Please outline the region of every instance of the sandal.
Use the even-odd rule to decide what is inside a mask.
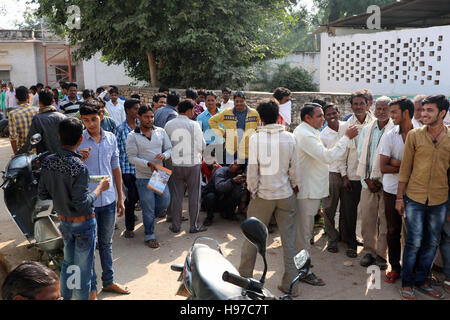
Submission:
[[[444,297],[444,295],[440,292],[437,290],[433,288],[428,284],[425,284],[425,285],[421,287],[415,286],[416,289],[420,292],[426,295],[435,299],[443,299]]]
[[[146,244],[151,248],[159,248],[160,246],[159,242],[155,239],[150,240],[146,241]]]
[[[399,292],[403,300],[417,300],[415,294],[414,289],[412,288],[409,289],[411,290],[406,289],[404,289],[408,287],[403,288],[399,289]]]
[[[356,250],[352,249],[349,248],[348,250],[347,248],[346,255],[351,258],[355,258],[357,257],[357,253]]]
[[[449,280],[445,280],[443,283],[443,288],[445,292],[450,294],[450,280],[448,281]]]
[[[190,230],[190,233],[195,233],[207,231],[208,228],[206,226],[202,225],[199,229],[194,230]]]
[[[317,276],[313,273],[310,273],[305,277],[299,280],[301,281],[309,284],[315,286],[325,286],[325,284],[323,280],[316,277]]]
[[[392,284],[396,282],[399,278],[400,280],[400,273],[396,272],[388,272],[385,277],[384,280],[385,282],[392,283]]]

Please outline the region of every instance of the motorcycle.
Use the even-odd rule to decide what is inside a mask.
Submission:
[[[307,251],[303,250],[294,257],[294,262],[299,273],[291,282],[288,294],[278,298],[272,294],[269,290],[264,287],[267,270],[266,251],[266,246],[268,235],[267,227],[257,218],[252,217],[245,220],[241,225],[241,229],[246,238],[256,247],[264,262],[264,269],[263,274],[260,280],[249,278],[241,277],[235,267],[224,257],[219,244],[216,240],[208,237],[197,237],[190,249],[186,257],[184,265],[175,264],[170,266],[172,270],[181,273],[177,281],[182,281],[176,295],[184,296],[191,300],[292,300],[292,292],[294,284],[307,275],[310,268],[311,260]],[[214,249],[204,243],[200,243],[201,240],[206,240],[214,242],[218,248]]]
[[[59,221],[56,213],[53,209],[53,202],[50,200],[40,200],[38,196],[38,185],[40,174],[40,163],[50,152],[45,152],[38,155],[30,152],[31,148],[42,140],[41,134],[34,134],[30,140],[30,146],[26,153],[16,155],[9,161],[3,174],[3,182],[0,187],[4,190],[4,200],[8,210],[19,229],[29,242],[28,248],[37,248],[39,253],[39,260],[49,265],[51,261],[55,268],[60,270],[63,259],[63,250],[64,244],[63,239],[58,227]]]

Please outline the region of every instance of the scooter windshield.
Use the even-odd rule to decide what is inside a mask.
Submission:
[[[9,164],[7,169],[19,169],[24,168],[28,166],[27,160],[27,156],[25,155],[19,155],[12,159]]]

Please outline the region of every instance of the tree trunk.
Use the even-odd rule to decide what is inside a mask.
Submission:
[[[157,71],[155,61],[155,59],[153,53],[149,51],[147,54],[148,61],[150,73],[150,78],[152,87],[159,87],[160,85],[159,80],[158,82]]]

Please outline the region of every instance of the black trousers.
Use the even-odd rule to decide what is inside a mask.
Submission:
[[[360,181],[350,181],[352,190],[353,191],[349,192],[342,186],[341,192],[342,196],[341,210],[341,214],[343,214],[344,224],[344,231],[347,244],[349,249],[357,250],[356,228],[357,222],[357,210],[360,199],[362,186]]]
[[[135,175],[129,174],[122,174],[122,178],[123,182],[127,189],[128,193],[126,199],[124,203],[125,207],[125,220],[126,230],[133,231],[135,227],[134,213],[136,204],[139,200],[139,196],[138,191],[136,185],[136,179]]]

